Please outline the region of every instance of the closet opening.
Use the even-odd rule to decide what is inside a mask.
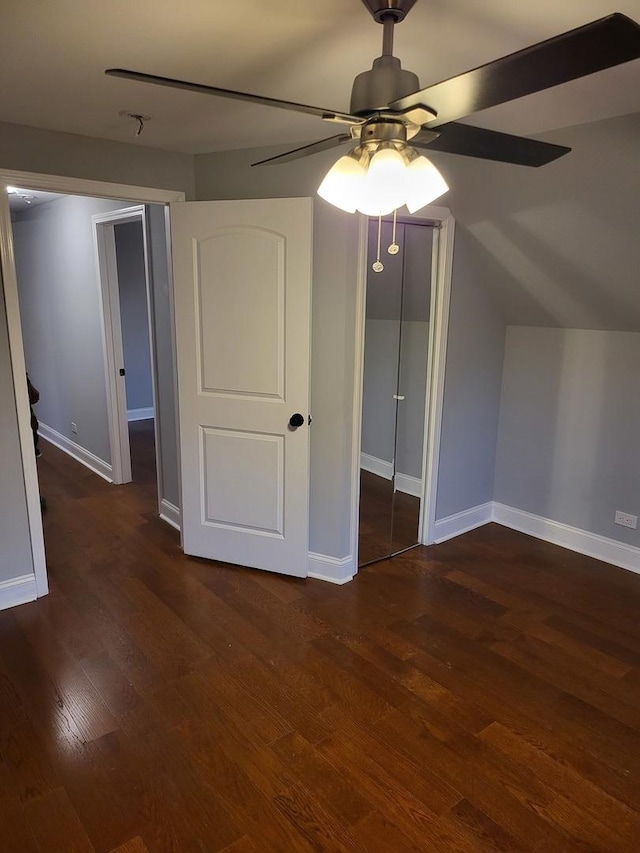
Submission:
[[[359,567],[385,559],[421,544],[427,460],[428,388],[432,376],[431,327],[435,295],[432,288],[437,250],[437,223],[399,220],[394,231],[392,221],[382,221],[379,240],[377,219],[368,222],[360,458],[360,492],[358,538]],[[392,244],[398,248],[394,254],[387,251]]]

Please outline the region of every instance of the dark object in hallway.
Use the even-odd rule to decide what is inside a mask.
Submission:
[[[39,449],[39,436],[38,431],[39,427],[39,423],[32,407],[40,401],[40,393],[31,382],[28,373],[26,379],[30,409],[30,424],[33,436],[34,447],[36,458],[40,457],[41,453]]]
[[[370,566],[347,586],[292,579],[183,557],[176,532],[156,517],[155,479],[127,486],[111,486],[54,447],[46,446],[39,473],[51,502],[44,520],[51,596],[0,614],[0,851],[228,851],[483,851],[636,851],[640,834],[640,626],[640,577],[492,524],[457,539]]]

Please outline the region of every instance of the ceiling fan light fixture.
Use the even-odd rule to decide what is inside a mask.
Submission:
[[[327,173],[317,191],[318,195],[331,204],[349,213],[355,213],[363,191],[363,186],[367,177],[366,160],[362,149],[356,148],[348,154],[340,157]]]
[[[404,203],[406,167],[402,155],[392,143],[381,143],[371,158],[362,189],[361,197],[357,205],[357,211],[370,216],[385,216]]]
[[[409,161],[406,167],[405,180],[405,203],[409,213],[414,213],[441,196],[449,190],[448,186],[443,176],[433,163],[426,156],[417,154],[414,149],[407,149],[407,157]]]

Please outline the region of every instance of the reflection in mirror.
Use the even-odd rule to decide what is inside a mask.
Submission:
[[[404,255],[398,386],[398,402],[397,406],[391,553],[395,553],[419,543],[420,504],[423,491],[423,455],[426,421],[426,394],[428,370],[428,352],[431,291],[430,285],[433,229],[422,226],[408,224],[404,230],[403,245]]]
[[[402,257],[387,255],[383,260],[385,267],[381,273],[372,272],[370,260],[376,257],[377,233],[377,220],[369,223],[367,259],[369,263],[366,298],[362,417],[359,558],[360,566],[391,554],[393,497],[393,470],[395,451],[396,413],[396,395],[398,380],[402,299]],[[391,241],[391,225],[382,223],[382,246],[386,247]],[[400,226],[396,239],[402,243],[404,226]]]
[[[363,383],[359,549],[359,566],[381,559],[419,543],[419,520],[422,489],[429,326],[432,229],[421,225],[397,224],[396,240],[402,249],[396,257],[386,254],[386,248],[391,242],[391,223],[383,223],[382,238],[384,270],[377,274],[369,268],[367,282]],[[371,221],[369,227],[368,259],[375,258],[377,239],[377,222]]]

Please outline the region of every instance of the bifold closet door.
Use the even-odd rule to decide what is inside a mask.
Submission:
[[[359,564],[363,565],[392,554],[394,487],[394,471],[396,440],[397,397],[400,345],[400,330],[402,310],[402,257],[387,255],[386,248],[391,241],[391,225],[383,223],[383,255],[384,271],[377,273],[370,268],[376,256],[377,240],[377,221],[371,221],[369,225],[367,290],[366,299],[361,449],[360,525],[359,536]],[[401,225],[396,239],[402,245]]]

